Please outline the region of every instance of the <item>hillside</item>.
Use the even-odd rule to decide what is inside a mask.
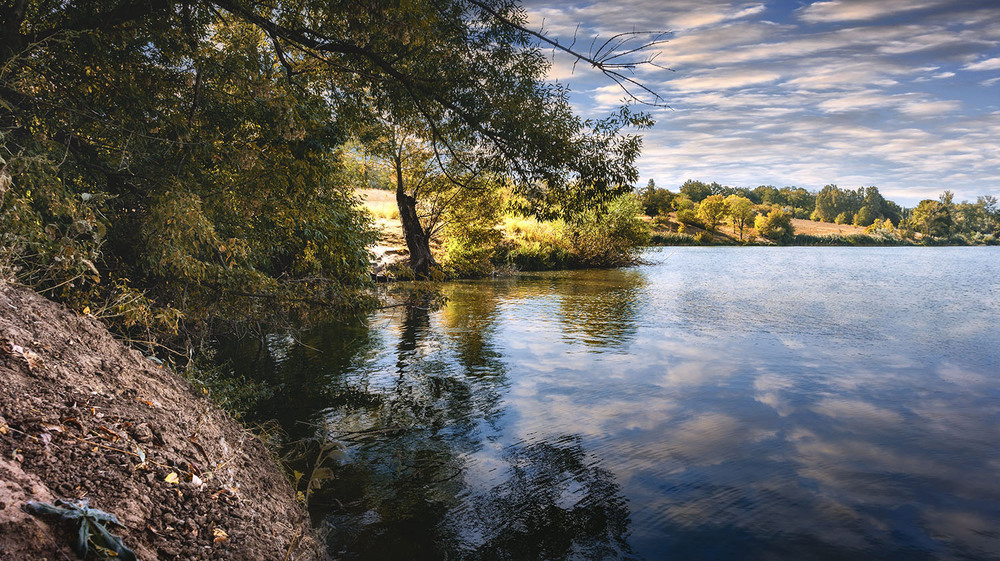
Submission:
[[[263,444],[177,375],[117,341],[95,320],[77,315],[23,287],[0,281],[0,402],[0,559],[74,559],[67,545],[75,538],[66,524],[50,518],[36,518],[21,510],[26,501],[89,500],[89,506],[116,515],[124,527],[111,529],[143,560],[168,559],[312,560],[322,558],[321,548],[304,509],[293,499],[293,492]]]

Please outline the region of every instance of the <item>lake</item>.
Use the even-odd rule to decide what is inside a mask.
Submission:
[[[428,294],[414,296],[414,305],[382,310],[351,325],[330,325],[297,335],[271,335],[263,345],[222,345],[218,356],[237,372],[274,389],[250,421],[277,420],[291,439],[319,435],[338,443],[334,478],[310,496],[310,511],[328,532],[332,554],[342,559],[817,559],[1000,559],[1000,248],[922,248],[684,247],[649,251],[646,265],[628,269],[527,274],[516,278],[445,284]]]

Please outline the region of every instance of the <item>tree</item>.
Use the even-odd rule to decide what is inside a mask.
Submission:
[[[725,208],[726,214],[729,218],[735,232],[739,231],[740,240],[743,240],[745,227],[752,223],[755,216],[754,206],[752,201],[748,198],[736,195],[731,195],[725,198]]]
[[[702,220],[708,230],[714,230],[720,222],[724,220],[726,213],[726,206],[724,197],[721,195],[710,195],[703,200],[699,206],[698,215]]]
[[[758,234],[766,238],[778,241],[790,241],[794,235],[794,228],[791,222],[791,216],[779,208],[774,208],[765,215],[760,215],[756,217],[754,224]]]
[[[697,204],[707,197],[713,194],[712,186],[703,182],[695,180],[688,180],[680,187],[680,193]]]
[[[375,238],[343,177],[335,149],[344,141],[330,98],[317,89],[296,88],[275,71],[265,32],[241,21],[223,20],[195,7],[151,13],[157,3],[67,3],[51,14],[43,3],[21,3],[22,11],[4,12],[5,24],[17,23],[16,32],[3,36],[4,70],[0,83],[0,103],[11,109],[0,117],[13,188],[0,217],[31,247],[21,262],[26,281],[80,308],[114,300],[125,285],[145,292],[155,308],[181,307],[188,323],[268,312],[274,299],[322,300],[332,306],[361,300],[352,291],[366,282],[368,263],[367,247]],[[31,231],[35,223],[50,224],[59,246],[39,253]],[[33,254],[57,264],[60,251],[73,259],[58,275],[32,274],[49,266],[28,262]],[[165,309],[131,314],[149,317],[177,314]],[[82,227],[97,237],[76,234]]]
[[[653,179],[650,179],[645,188],[641,190],[639,195],[641,204],[643,205],[643,213],[651,217],[655,217],[669,212],[672,207],[672,202],[677,195],[666,189],[657,188]]]
[[[861,227],[866,227],[872,224],[874,220],[878,220],[878,216],[873,216],[872,208],[868,206],[863,206],[855,215],[852,224]]]
[[[913,211],[910,220],[915,230],[919,231],[925,236],[933,237],[946,236],[950,235],[952,224],[952,217],[948,206],[940,201],[926,199],[921,201]]]
[[[860,207],[860,198],[857,192],[849,190],[842,190],[838,186],[831,184],[826,186],[816,195],[815,204],[815,213],[821,221],[830,222],[836,222],[838,217],[842,215],[840,223],[848,223],[852,221],[855,214]]]
[[[470,172],[511,175],[532,211],[564,214],[614,199],[634,183],[639,137],[622,133],[624,127],[649,124],[648,117],[626,109],[605,121],[585,122],[572,114],[564,88],[544,81],[548,60],[536,44],[562,49],[633,91],[654,94],[622,73],[645,60],[631,59],[634,46],[614,41],[591,53],[581,53],[525,28],[526,15],[517,3],[497,0],[453,0],[398,3],[252,3],[241,0],[73,0],[57,3],[16,0],[0,11],[0,156],[11,185],[0,208],[5,233],[12,233],[23,278],[79,306],[110,295],[109,289],[127,280],[159,306],[180,306],[189,319],[245,316],[273,309],[274,300],[347,304],[358,300],[367,280],[367,247],[375,236],[357,205],[337,151],[359,132],[383,122],[405,123],[418,133],[446,178],[462,184]],[[404,208],[418,204],[413,196],[402,199]]]

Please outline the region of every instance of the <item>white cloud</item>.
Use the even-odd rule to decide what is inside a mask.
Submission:
[[[865,0],[816,2],[792,14],[782,5],[745,2],[680,0],[666,4],[658,0],[623,0],[583,5],[543,5],[547,28],[571,35],[580,22],[579,46],[598,32],[603,38],[613,31],[671,27],[677,32],[658,48],[658,62],[677,70],[671,74],[652,67],[637,68],[636,79],[664,93],[671,110],[653,110],[660,123],[644,135],[644,154],[639,163],[641,176],[674,188],[691,176],[732,185],[797,185],[817,190],[827,183],[849,185],[874,184],[896,196],[905,205],[940,191],[946,177],[960,199],[1000,193],[1000,123],[991,114],[1000,110],[1000,100],[983,90],[1000,84],[1000,77],[982,74],[1000,63],[1000,5],[983,0]],[[551,75],[570,82],[578,108],[588,116],[601,115],[621,101],[625,93],[593,71],[559,62]]]
[[[869,20],[937,6],[945,3],[939,0],[832,0],[812,3],[801,10],[799,16],[803,21],[811,23],[821,23]]]
[[[956,111],[961,108],[961,103],[957,101],[945,100],[937,101],[913,101],[904,103],[899,109],[905,114],[917,117],[934,116],[938,116]]]
[[[996,70],[1000,69],[1000,57],[996,57],[987,59],[974,63],[969,64],[964,67],[963,70],[980,71]]]
[[[747,70],[717,70],[711,71],[705,71],[693,76],[671,80],[664,84],[669,88],[676,91],[697,92],[736,89],[773,82],[780,79],[781,75],[775,72],[758,72]]]

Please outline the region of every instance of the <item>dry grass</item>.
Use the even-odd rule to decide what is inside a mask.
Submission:
[[[372,214],[377,219],[394,220],[398,221],[399,217],[399,213],[395,198],[395,193],[391,191],[376,189],[365,189],[358,192],[364,198],[364,205]]]
[[[533,241],[542,241],[552,243],[558,243],[563,237],[564,224],[559,221],[551,221],[541,222],[534,218],[530,217],[506,216],[503,220],[502,229],[506,237],[512,239],[525,239]]]
[[[865,228],[844,224],[844,225],[800,219],[791,219],[796,234],[803,234],[815,236],[842,236],[864,234]],[[653,233],[661,235],[678,232],[680,224],[676,218],[676,213],[670,213],[666,223],[654,224]],[[719,225],[716,231],[710,234],[715,238],[739,242],[738,234],[734,232],[731,224],[725,223]],[[744,239],[754,239],[758,234],[751,224],[744,231]],[[690,225],[685,225],[684,232],[691,235],[696,235],[704,230],[696,226]]]
[[[406,247],[401,224],[399,220],[399,213],[395,198],[395,193],[387,190],[371,189],[358,190],[358,195],[362,198],[364,207],[373,215],[376,228],[381,232],[380,245],[387,248]]]
[[[846,224],[842,225],[831,223],[800,219],[793,219],[792,222],[796,234],[805,234],[818,236],[839,235],[863,234],[865,229],[861,227]]]

